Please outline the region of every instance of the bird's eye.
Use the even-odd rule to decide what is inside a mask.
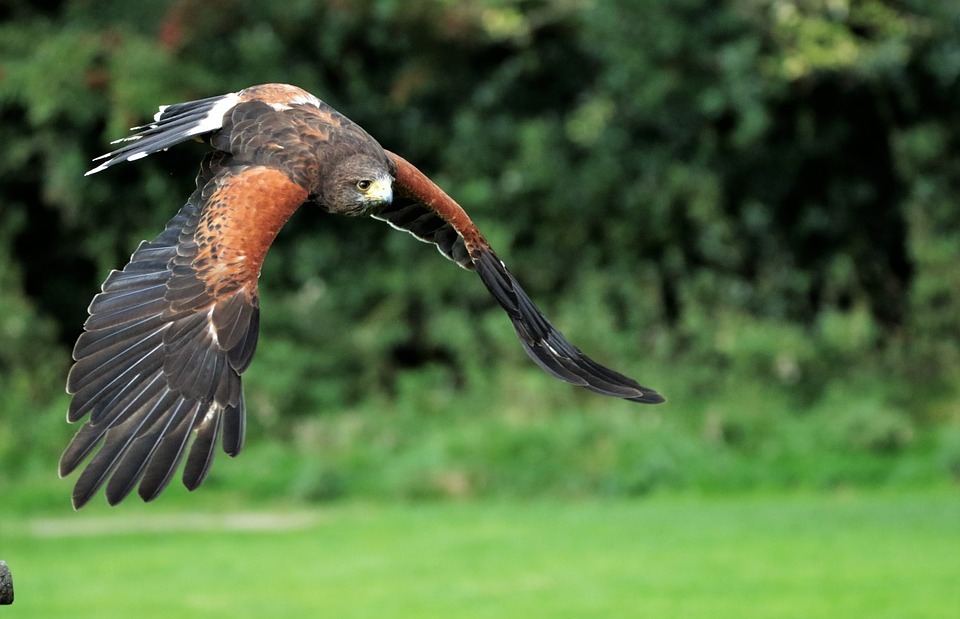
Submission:
[[[357,181],[356,185],[358,189],[365,192],[365,191],[369,190],[372,185],[372,181],[364,179]]]

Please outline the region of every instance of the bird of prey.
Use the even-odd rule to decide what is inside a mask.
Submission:
[[[89,316],[74,349],[66,390],[73,395],[67,416],[70,423],[89,417],[73,438],[60,460],[60,476],[71,474],[95,450],[75,484],[72,497],[75,508],[83,507],[104,483],[107,502],[117,504],[136,486],[143,500],[152,500],[166,487],[186,454],[181,480],[190,491],[199,486],[208,473],[218,441],[226,453],[234,457],[244,444],[245,410],[240,376],[250,365],[258,339],[259,307],[257,282],[265,254],[284,223],[300,205],[308,201],[331,213],[374,217],[437,247],[442,255],[466,269],[473,270],[508,315],[526,352],[543,370],[564,381],[606,395],[642,403],[663,402],[661,395],[590,359],[571,343],[542,315],[461,207],[406,159],[385,149],[360,127],[303,89],[283,84],[264,84],[221,96],[161,107],[152,123],[137,128],[89,174],[160,151],[194,137],[208,142],[212,149],[202,161],[193,194],[154,240],[142,242],[122,271],[112,271],[89,306]]]

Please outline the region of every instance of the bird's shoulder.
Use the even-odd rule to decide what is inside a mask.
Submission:
[[[211,145],[216,149],[230,154],[235,162],[269,166],[284,171],[298,184],[313,192],[327,163],[366,148],[381,149],[374,139],[358,125],[326,103],[299,89],[292,90],[280,89],[280,85],[269,85],[254,88],[252,94],[242,90],[240,100],[224,115],[222,128],[211,137]]]

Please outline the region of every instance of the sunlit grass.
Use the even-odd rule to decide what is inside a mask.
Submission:
[[[198,496],[191,513],[170,511],[169,506],[131,504],[111,511],[100,505],[86,512],[40,517],[8,517],[0,522],[0,555],[13,569],[17,599],[8,616],[56,618],[163,617],[398,617],[578,617],[791,617],[938,618],[956,616],[960,605],[960,495],[951,489],[924,493],[770,496],[713,499],[658,497],[645,501],[500,503],[345,504],[313,509],[293,508],[239,515]]]

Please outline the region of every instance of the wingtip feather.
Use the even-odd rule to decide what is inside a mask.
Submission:
[[[640,385],[636,381],[598,363],[587,356],[574,346],[547,320],[499,259],[488,246],[474,247],[473,255],[477,273],[490,292],[509,316],[524,348],[532,360],[546,372],[568,383],[579,386],[600,394],[636,402],[653,404],[665,401],[661,395]]]

